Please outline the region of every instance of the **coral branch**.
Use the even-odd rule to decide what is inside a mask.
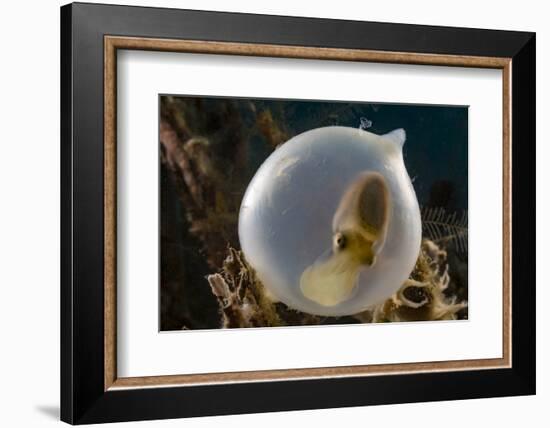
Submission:
[[[197,137],[182,141],[172,126],[166,120],[161,120],[160,129],[160,139],[163,150],[161,159],[171,171],[183,205],[186,210],[186,216],[190,226],[190,233],[199,238],[205,251],[208,264],[213,268],[219,266],[223,261],[224,250],[228,242],[235,244],[237,240],[235,233],[238,213],[236,208],[227,199],[228,192],[226,192],[223,184],[226,180],[219,174],[214,166],[209,148],[209,143],[206,139]]]
[[[207,278],[213,293],[218,299],[221,316],[221,327],[225,328],[331,324],[339,322],[337,318],[326,318],[294,311],[283,304],[275,302],[245,260],[241,252],[229,247],[229,254],[225,260],[221,272],[210,275]],[[457,313],[468,307],[466,302],[456,302],[456,297],[444,294],[450,281],[447,262],[447,253],[431,241],[424,240],[415,268],[410,277],[392,297],[379,305],[354,316],[356,322],[368,323],[456,319]]]
[[[445,292],[451,279],[448,273],[447,253],[431,240],[423,240],[421,250],[415,268],[410,277],[392,297],[382,304],[372,309],[372,322],[389,322],[410,321],[445,320],[456,319],[458,311],[467,308],[467,302],[456,303],[456,296],[446,296]]]
[[[222,316],[221,327],[225,328],[240,327],[268,327],[284,325],[277,312],[274,302],[266,296],[264,287],[259,281],[253,271],[245,261],[241,253],[233,248],[229,248],[229,254],[224,261],[221,273],[211,274],[207,278],[213,293],[218,299]]]

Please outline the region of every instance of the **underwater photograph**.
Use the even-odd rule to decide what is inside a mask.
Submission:
[[[232,328],[253,328],[453,320],[468,320],[468,106],[461,106],[174,95],[159,95],[160,271],[159,330],[166,331]]]

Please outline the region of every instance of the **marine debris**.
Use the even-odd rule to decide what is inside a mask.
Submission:
[[[467,310],[467,301],[458,301],[456,296],[447,292],[450,281],[447,252],[432,241],[424,239],[414,271],[398,291],[383,303],[351,317],[323,317],[292,310],[285,305],[273,299],[244,258],[241,252],[233,248],[228,248],[228,254],[219,273],[210,274],[207,278],[213,294],[218,299],[220,316],[220,327],[225,328],[293,326],[300,325],[322,325],[339,323],[344,318],[346,323],[369,323],[415,321],[453,320],[458,318],[461,311]]]

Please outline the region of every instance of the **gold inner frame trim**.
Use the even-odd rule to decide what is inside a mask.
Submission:
[[[505,368],[511,367],[511,271],[511,186],[512,182],[511,143],[511,58],[429,54],[279,45],[146,38],[111,36],[104,36],[104,386],[104,390],[134,388],[246,382],[294,380],[301,379],[351,377],[375,375],[388,375],[410,373]],[[116,202],[117,175],[116,163],[116,125],[117,49],[252,56],[407,64],[449,66],[502,69],[503,87],[503,301],[503,345],[502,358],[391,364],[253,371],[121,378],[117,377],[116,356],[117,327],[116,320],[116,240],[117,233]]]

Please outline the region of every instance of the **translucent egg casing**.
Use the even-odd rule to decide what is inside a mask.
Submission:
[[[263,283],[274,297],[294,309],[313,314],[327,316],[340,316],[358,313],[386,299],[396,292],[411,273],[419,254],[421,239],[421,220],[417,198],[404,164],[402,149],[406,134],[401,128],[382,136],[360,129],[333,126],[311,130],[295,136],[271,154],[260,167],[247,188],[239,213],[239,240],[245,257]],[[387,224],[373,264],[360,266],[351,291],[341,300],[306,297],[300,284],[306,271],[331,253],[338,219],[335,215],[350,187],[361,175],[370,172],[383,177],[390,200]]]

